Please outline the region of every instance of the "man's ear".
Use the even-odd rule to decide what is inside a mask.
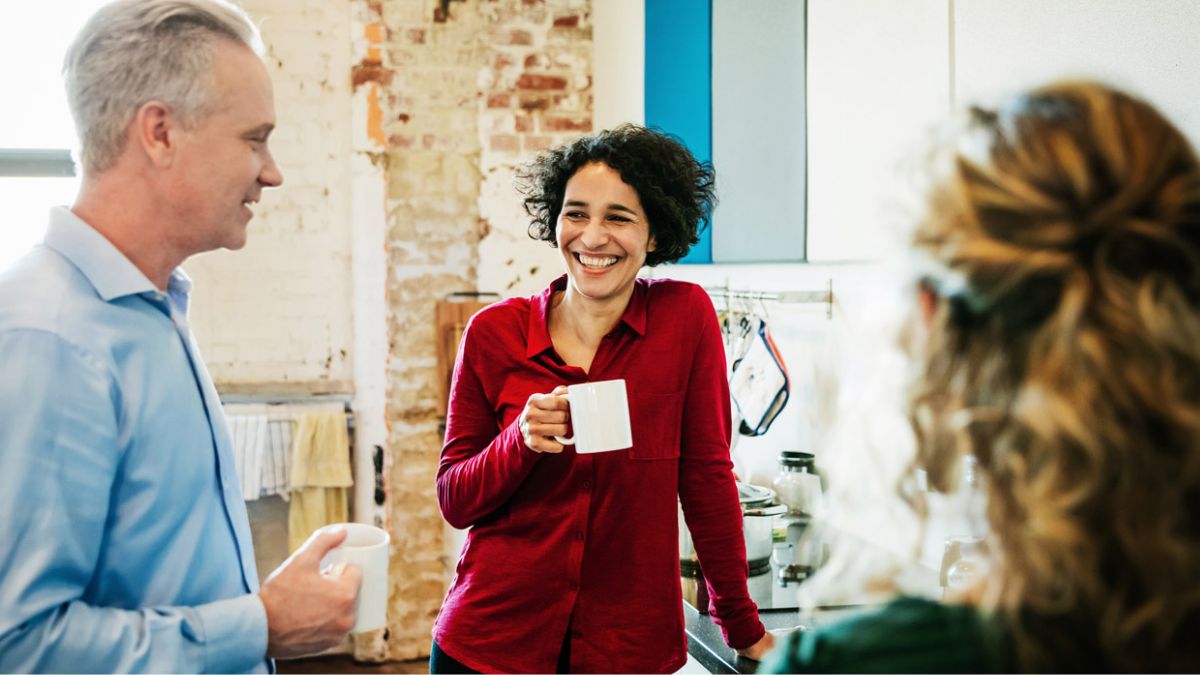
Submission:
[[[145,103],[136,110],[131,130],[135,147],[140,148],[152,164],[159,167],[169,166],[173,161],[177,144],[178,121],[170,107],[162,101],[153,100]]]
[[[919,283],[917,289],[918,303],[920,310],[920,315],[924,325],[927,327],[932,323],[933,317],[936,310],[939,299],[935,292],[925,283]]]

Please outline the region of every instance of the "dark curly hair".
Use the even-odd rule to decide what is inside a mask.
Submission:
[[[630,124],[623,124],[613,129],[582,137],[568,144],[543,153],[518,173],[518,188],[524,196],[524,208],[533,220],[529,227],[529,236],[556,245],[556,228],[568,181],[582,166],[597,162],[605,164],[617,172],[623,181],[635,190],[647,217],[651,235],[656,243],[655,250],[647,254],[646,265],[651,266],[680,260],[698,240],[699,230],[705,226],[716,202],[714,173],[710,163],[698,161],[678,138],[660,131]]]

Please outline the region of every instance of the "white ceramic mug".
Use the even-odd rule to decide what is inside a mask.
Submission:
[[[362,584],[358,597],[355,626],[350,631],[356,633],[378,629],[385,626],[388,594],[388,572],[390,536],[385,530],[371,525],[359,523],[342,523],[322,527],[321,530],[343,527],[347,530],[347,536],[341,545],[328,553],[321,563],[321,569],[349,565],[357,566],[362,574]]]
[[[584,454],[626,449],[632,446],[630,415],[625,381],[621,379],[569,385],[568,392],[564,397],[568,399],[574,436],[569,438],[556,435],[555,440],[565,445],[574,445],[577,453]]]

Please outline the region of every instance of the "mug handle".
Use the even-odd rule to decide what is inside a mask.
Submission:
[[[555,436],[554,439],[561,444],[565,446],[574,445],[575,441],[573,436],[571,437]],[[569,393],[559,395],[563,398],[570,401],[570,397]]]

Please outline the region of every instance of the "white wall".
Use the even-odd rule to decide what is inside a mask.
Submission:
[[[921,144],[923,132],[945,117],[949,109],[949,13],[947,0],[808,0],[808,257],[809,261],[874,260],[888,253],[878,233],[901,224],[902,210],[896,206],[898,178]]]
[[[1182,128],[1193,144],[1200,143],[1200,81],[1195,77],[1200,60],[1200,2],[1188,0],[960,0],[954,3],[955,101],[960,102],[984,100],[1055,79],[1081,77],[1099,79],[1145,97]]]
[[[594,129],[608,129],[624,122],[644,124],[644,91],[645,31],[644,0],[595,0],[592,6],[593,36],[593,53]]]
[[[197,283],[191,315],[194,332],[214,379],[222,391],[352,391],[353,369],[350,181],[351,99],[347,74],[350,69],[349,10],[345,4],[314,0],[281,3],[276,0],[245,0],[242,4],[260,23],[267,46],[266,62],[274,80],[278,124],[270,144],[284,175],[283,188],[266,191],[250,225],[246,248],[237,252],[220,251],[193,257],[183,266]]]

